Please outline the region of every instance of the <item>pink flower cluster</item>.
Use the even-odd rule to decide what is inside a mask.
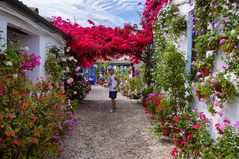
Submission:
[[[113,28],[107,27],[103,25],[96,26],[92,20],[87,21],[93,26],[89,27],[81,27],[78,23],[74,22],[74,23],[69,20],[64,20],[60,17],[54,17],[53,24],[66,33],[70,35],[73,38],[67,41],[67,45],[71,48],[70,53],[75,54],[81,54],[81,62],[84,66],[88,67],[94,63],[95,61],[100,59],[105,60],[110,60],[110,58],[117,58],[121,57],[126,54],[130,56],[133,63],[138,63],[142,57],[142,53],[145,48],[149,45],[153,43],[153,33],[154,25],[158,18],[158,13],[162,8],[169,0],[146,0],[145,5],[145,9],[143,13],[142,23],[143,29],[139,31],[136,25],[125,24],[124,28],[117,27]]]
[[[33,70],[33,69],[41,64],[40,60],[40,56],[36,56],[35,54],[29,54],[31,55],[27,54],[23,54],[24,60],[22,61],[25,61],[20,64],[23,68],[25,70]]]

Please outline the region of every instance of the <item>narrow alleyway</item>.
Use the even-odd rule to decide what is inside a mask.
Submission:
[[[77,124],[72,136],[66,141],[68,145],[61,157],[63,159],[137,159],[171,159],[170,154],[172,147],[169,143],[158,140],[150,130],[149,117],[148,115],[144,113],[142,106],[118,94],[117,104],[119,108],[116,113],[111,114],[107,112],[110,107],[108,96],[108,90],[99,86],[93,86],[91,93],[88,96],[80,105],[79,109],[75,112],[77,119]]]

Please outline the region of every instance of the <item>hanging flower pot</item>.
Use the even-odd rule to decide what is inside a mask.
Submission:
[[[198,98],[199,102],[203,97],[203,95],[202,95],[200,90],[196,90],[196,94]]]
[[[209,75],[211,67],[205,64],[206,65],[203,65],[200,69],[200,71],[203,77],[205,77]]]
[[[163,136],[169,136],[169,135],[171,131],[171,127],[167,126],[161,126],[161,130],[163,134]]]

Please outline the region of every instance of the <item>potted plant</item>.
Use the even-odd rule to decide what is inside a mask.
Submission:
[[[202,77],[205,77],[209,75],[212,67],[212,65],[215,59],[216,55],[214,50],[209,50],[211,51],[206,51],[204,55],[203,54],[201,58],[197,58],[195,62],[194,69],[199,70],[200,70]]]
[[[169,136],[169,135],[171,131],[171,127],[169,125],[172,120],[170,117],[169,117],[172,112],[175,109],[173,104],[170,98],[169,97],[165,97],[161,100],[160,105],[156,106],[156,114],[161,123],[161,128],[164,136]]]
[[[186,70],[185,71],[186,64],[185,55],[184,57],[183,53],[177,50],[174,44],[170,43],[168,43],[166,48],[164,52],[159,55],[160,56],[157,60],[157,69],[155,69],[154,75],[154,79],[158,86],[161,88],[166,92],[167,92],[170,97],[170,100],[172,100],[175,106],[179,105],[183,106],[190,98],[191,97],[186,95],[191,93],[188,87],[186,87],[185,83],[187,82],[187,78],[188,78]],[[180,99],[185,99],[181,102]],[[177,61],[176,63],[174,62]]]

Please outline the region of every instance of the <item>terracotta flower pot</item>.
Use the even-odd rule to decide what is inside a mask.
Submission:
[[[171,128],[168,126],[161,126],[161,131],[162,129],[163,136],[169,136],[170,132],[171,132]]]
[[[183,146],[182,142],[185,141],[181,138],[179,138],[173,137],[173,141],[175,145],[175,146],[179,147],[183,147]]]
[[[173,9],[174,14],[175,13],[179,12],[179,8],[177,7]]]
[[[201,91],[197,90],[196,89],[196,94],[198,98],[199,102],[203,97],[203,94],[202,96]]]
[[[209,75],[210,71],[211,68],[207,65],[203,65],[200,69],[200,71],[203,77],[205,77]]]

